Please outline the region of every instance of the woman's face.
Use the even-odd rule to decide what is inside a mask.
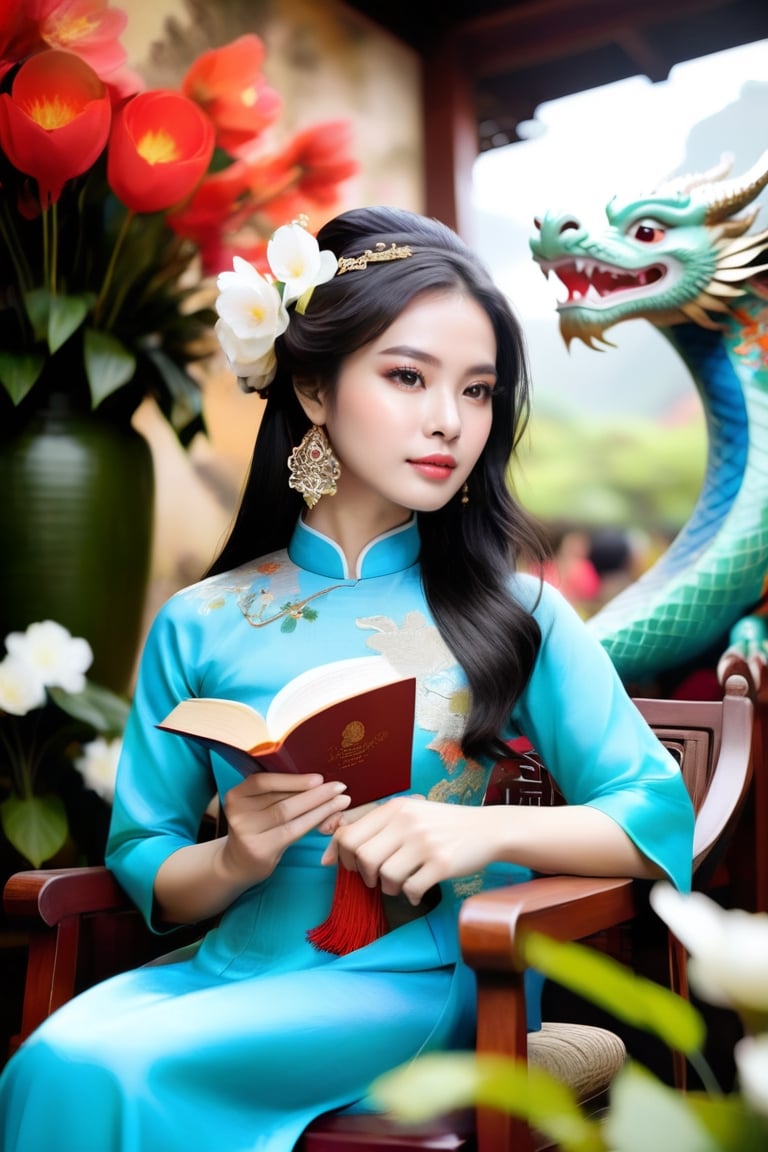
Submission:
[[[496,340],[491,322],[482,307],[468,295],[450,292],[422,296],[412,301],[381,336],[344,359],[334,395],[322,393],[314,410],[306,409],[312,420],[323,424],[342,470],[333,506],[338,512],[348,502],[362,512],[361,501],[370,501],[372,514],[401,521],[403,510],[432,511],[444,506],[463,486],[485,446],[493,422],[491,397],[496,381]]]

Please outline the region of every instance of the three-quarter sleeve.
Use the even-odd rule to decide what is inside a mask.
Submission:
[[[147,637],[121,752],[105,862],[153,928],[153,891],[156,874],[162,863],[176,850],[197,840],[203,814],[215,791],[208,752],[193,742],[155,728],[179,700],[197,693],[192,678],[198,659],[194,651],[195,629],[188,624],[179,628],[180,600],[171,600],[158,614]]]
[[[614,819],[649,860],[658,865],[681,892],[689,890],[691,883],[694,815],[692,804],[677,763],[650,728],[628,694],[606,652],[579,615],[557,591],[545,584],[534,611],[542,632],[541,648],[528,684],[516,708],[515,719],[520,731],[531,741],[569,803],[590,805]],[[526,598],[535,595],[527,581]]]

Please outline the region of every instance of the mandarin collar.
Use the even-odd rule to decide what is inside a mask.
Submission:
[[[358,557],[356,571],[350,572],[343,552],[333,540],[305,524],[303,519],[299,519],[288,547],[289,559],[300,568],[322,576],[337,579],[366,579],[389,575],[410,567],[417,562],[420,548],[420,538],[415,514],[407,523],[391,530],[371,540]]]

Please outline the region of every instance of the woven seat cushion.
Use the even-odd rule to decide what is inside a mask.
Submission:
[[[611,1031],[597,1027],[570,1023],[544,1022],[541,1030],[528,1034],[528,1061],[548,1071],[554,1077],[570,1086],[580,1101],[585,1102],[605,1092],[625,1061],[627,1053],[623,1040]]]
[[[626,1059],[626,1046],[616,1034],[602,1028],[575,1024],[545,1022],[541,1030],[528,1034],[528,1059],[571,1087],[582,1103],[599,1098],[607,1089]],[[408,1137],[415,1131],[407,1125],[399,1125],[387,1117],[344,1113],[320,1117],[308,1129],[299,1145],[301,1152],[341,1152],[342,1147],[357,1152],[368,1142],[372,1146],[383,1148],[414,1148]],[[473,1145],[474,1115],[471,1109],[438,1120],[415,1130],[421,1136],[417,1146],[426,1149],[463,1149]],[[537,1152],[555,1147],[547,1139],[535,1132],[531,1135]]]

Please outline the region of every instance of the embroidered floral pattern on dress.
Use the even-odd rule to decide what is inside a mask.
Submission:
[[[292,633],[300,620],[312,622],[318,618],[318,610],[309,604],[342,585],[335,583],[302,599],[300,595],[299,569],[289,560],[285,551],[278,551],[257,562],[244,565],[233,571],[211,577],[184,590],[180,595],[204,600],[199,610],[203,615],[224,608],[233,596],[247,623],[258,629],[279,620],[281,632]],[[275,611],[272,607],[277,599],[280,607]]]
[[[391,618],[380,616],[357,619],[357,627],[375,631],[367,640],[367,646],[383,654],[399,672],[416,675],[416,723],[422,730],[435,733],[435,738],[426,746],[440,756],[446,774],[427,791],[427,799],[446,803],[471,803],[484,793],[491,770],[463,756],[459,742],[466,721],[470,700],[465,678],[458,664],[435,626],[421,612],[409,612],[399,627]],[[482,873],[449,881],[458,900],[482,889]]]

